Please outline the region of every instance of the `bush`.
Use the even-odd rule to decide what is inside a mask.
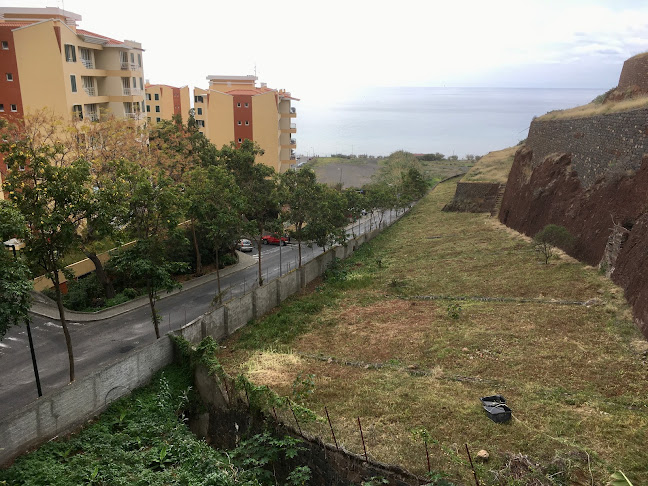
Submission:
[[[532,244],[535,251],[541,254],[545,264],[548,264],[549,259],[555,256],[555,248],[559,248],[568,252],[573,246],[575,239],[565,227],[553,224],[550,224],[546,226],[534,236]]]

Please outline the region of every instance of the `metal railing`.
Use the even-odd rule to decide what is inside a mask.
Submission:
[[[123,95],[126,96],[131,96],[140,95],[142,94],[142,90],[139,88],[123,88]]]
[[[144,118],[144,114],[140,112],[128,112],[130,113],[125,113],[125,116],[128,118],[135,120],[139,120]]]
[[[84,91],[90,96],[96,96],[96,88],[94,87],[84,87]]]
[[[81,63],[88,69],[94,69],[94,64],[92,60],[90,59],[81,59]]]
[[[296,124],[292,123],[290,125],[290,129],[296,129]]]
[[[139,66],[137,64],[133,63],[126,62],[122,61],[121,64],[121,69],[124,70],[135,70],[139,69]]]
[[[95,112],[91,112],[86,114],[86,118],[91,121],[95,122],[99,120],[99,114]]]

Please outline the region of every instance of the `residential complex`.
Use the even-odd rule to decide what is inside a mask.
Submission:
[[[0,116],[9,119],[20,119],[26,114],[43,109],[47,109],[66,119],[76,118],[93,121],[110,114],[118,117],[131,118],[145,123],[144,75],[141,44],[133,41],[121,41],[78,28],[77,24],[82,16],[57,8],[32,8],[0,7],[0,100]],[[6,171],[4,163],[0,162],[0,175]]]
[[[270,166],[279,172],[283,172],[296,162],[294,152],[297,143],[293,136],[296,131],[296,126],[293,122],[296,115],[296,109],[290,105],[292,100],[299,101],[284,90],[269,89],[264,83],[256,87],[257,76],[247,76],[208,76],[209,85],[208,89],[194,89],[194,104],[196,121],[202,133],[218,147],[234,141],[238,146],[246,139],[254,140],[264,151],[256,160]]]
[[[159,122],[162,120],[171,120],[174,115],[181,115],[183,124],[187,123],[191,107],[190,102],[190,92],[188,86],[176,87],[160,84],[145,84],[146,98],[146,111],[147,121],[151,123]]]

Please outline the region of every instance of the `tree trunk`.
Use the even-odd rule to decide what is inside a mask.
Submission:
[[[158,340],[160,337],[159,322],[159,318],[155,308],[155,297],[153,289],[149,282],[147,284],[147,288],[149,299],[153,324],[154,326],[156,337]]]
[[[302,257],[301,244],[301,240],[298,240],[298,254],[299,268],[301,268],[302,264]]]
[[[112,281],[108,277],[101,261],[97,256],[96,252],[92,251],[86,251],[85,254],[93,263],[95,267],[95,272],[96,276],[103,288],[106,299],[113,299],[116,295]]]
[[[60,320],[63,330],[65,338],[68,355],[70,383],[72,383],[75,379],[74,358],[71,338],[65,316],[65,309],[63,305],[58,271],[54,269],[53,280],[55,286],[56,300],[59,312]]]
[[[191,225],[193,240],[194,249],[196,258],[196,275],[202,275],[202,266],[201,257],[200,253],[196,234],[194,221],[192,219]]]

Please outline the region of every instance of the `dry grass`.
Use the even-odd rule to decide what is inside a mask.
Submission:
[[[219,357],[230,373],[246,372],[253,381],[270,385],[280,394],[291,395],[293,382],[298,376],[315,375],[315,391],[304,403],[322,417],[324,405],[329,408],[338,440],[355,452],[362,453],[356,419],[360,416],[369,453],[380,461],[398,463],[420,474],[426,470],[424,448],[410,431],[424,426],[435,440],[430,445],[433,467],[468,485],[473,479],[464,457],[463,443],[468,443],[473,451],[488,449],[492,459],[478,471],[482,484],[531,484],[530,472],[516,483],[512,471],[520,469],[520,454],[528,456],[543,484],[605,484],[611,472],[620,468],[637,484],[648,484],[646,437],[648,433],[648,346],[633,326],[620,290],[594,270],[565,256],[549,265],[540,264],[525,240],[483,215],[440,212],[454,192],[454,184],[442,184],[422,201],[402,222],[384,232],[345,263],[346,277],[319,285],[317,292],[301,299],[330,298],[320,312],[304,317],[308,330],[285,344],[281,351],[242,350],[233,339]],[[432,294],[579,300],[598,299],[599,305],[588,306],[539,303],[459,301],[458,319],[450,316],[447,300],[407,300],[402,297]],[[509,424],[496,424],[487,419],[479,404],[479,396],[502,393],[513,409],[514,418]],[[300,426],[329,440],[328,425],[323,421]],[[285,421],[294,421],[290,412],[279,411]],[[253,324],[246,332],[255,333]]]
[[[549,120],[560,119],[583,118],[605,114],[634,110],[648,107],[648,96],[642,96],[616,102],[595,103],[593,102],[588,104],[565,110],[558,110],[549,112],[537,118],[537,120],[544,121]]]
[[[479,160],[466,174],[462,179],[463,182],[484,182],[505,183],[513,163],[514,155],[519,147],[515,146],[506,149],[490,152]]]

